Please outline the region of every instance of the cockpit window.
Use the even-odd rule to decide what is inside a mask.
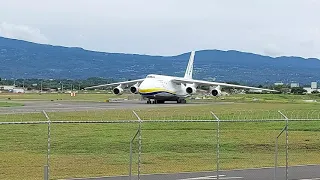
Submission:
[[[149,75],[148,74],[147,78],[155,78],[155,76]]]

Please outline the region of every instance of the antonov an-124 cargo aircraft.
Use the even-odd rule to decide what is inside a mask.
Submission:
[[[147,75],[144,79],[140,79],[127,81],[88,87],[84,89],[93,89],[103,87],[114,87],[113,93],[117,95],[122,95],[125,87],[130,87],[130,92],[135,94],[139,94],[145,99],[147,99],[147,103],[150,104],[164,103],[166,101],[175,101],[178,103],[186,103],[186,98],[196,93],[198,87],[203,85],[210,86],[210,93],[214,96],[221,96],[221,87],[224,86],[229,87],[250,89],[268,91],[272,92],[273,90],[260,88],[245,86],[231,84],[216,82],[212,82],[200,80],[196,80],[192,78],[193,70],[193,64],[195,55],[195,51],[192,51],[190,57],[185,73],[184,77],[179,77],[167,76],[163,75],[151,74]]]

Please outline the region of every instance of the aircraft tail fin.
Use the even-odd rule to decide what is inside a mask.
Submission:
[[[191,79],[192,79],[193,71],[193,65],[194,61],[195,51],[192,51],[189,59],[188,65],[186,69],[186,71],[184,77],[184,78]]]

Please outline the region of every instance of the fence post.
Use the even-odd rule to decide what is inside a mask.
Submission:
[[[132,176],[132,148],[133,142],[138,134],[139,132],[139,128],[133,137],[130,142],[130,155],[129,170],[129,180],[131,180]]]
[[[132,174],[132,141],[134,140],[131,140],[130,143],[130,149],[129,164],[129,180],[131,180]]]
[[[276,180],[277,174],[277,166],[278,162],[277,164],[278,154],[278,137],[276,137],[275,140],[275,163],[274,167],[275,165],[274,170],[274,180]]]
[[[220,160],[219,162],[220,156],[220,119],[211,111],[210,111],[213,116],[214,116],[217,121],[217,125],[216,138],[217,147],[216,154],[216,172],[217,180],[219,180],[219,172],[220,164],[219,166]]]
[[[47,163],[44,167],[44,180],[49,180],[50,162],[50,150],[51,144],[50,145],[51,136],[51,129],[50,127],[51,121],[49,117],[45,111],[43,109],[43,113],[48,121],[47,123],[48,125],[47,140]]]
[[[281,114],[281,116],[283,116],[284,117],[286,121],[286,125],[285,126],[276,138],[275,155],[275,167],[274,176],[274,180],[276,180],[277,164],[278,148],[278,139],[285,130],[286,136],[286,175],[285,173],[286,180],[288,180],[288,122],[289,118],[280,111],[277,112]]]
[[[138,160],[138,180],[140,180],[141,166],[141,161],[142,145],[142,140],[141,129],[142,121],[141,119],[135,111],[133,110],[134,115],[136,116],[139,122],[138,137],[139,145]]]
[[[48,167],[46,164],[44,167],[44,180],[49,180],[48,174],[49,176]]]

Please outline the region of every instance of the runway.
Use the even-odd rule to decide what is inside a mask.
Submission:
[[[148,104],[144,101],[130,100],[125,101],[105,103],[107,102],[96,102],[74,101],[21,101],[25,106],[11,107],[0,107],[0,114],[15,113],[26,113],[42,111],[43,110],[51,112],[56,111],[71,111],[92,110],[97,110],[120,109],[124,109],[151,108],[168,107],[187,106],[204,104],[206,103],[200,103],[178,104],[175,102],[170,102],[163,104]],[[219,102],[213,104],[226,104],[227,102]],[[18,100],[14,102],[19,102]]]
[[[234,179],[245,180],[272,180],[274,177],[274,168],[259,168],[255,169],[232,170],[228,171],[219,171],[219,179],[224,180],[230,180]],[[196,172],[194,173],[188,173],[166,174],[160,174],[142,175],[140,180],[214,180],[218,179],[216,172]],[[288,168],[288,179],[293,180],[320,180],[320,165],[307,165],[305,166],[293,166]],[[107,177],[87,178],[81,179],[82,178],[71,179],[67,180],[128,180],[128,176],[118,176],[116,177]],[[276,179],[285,179],[285,167],[281,167],[277,169],[277,174]],[[133,176],[131,180],[137,180],[137,176]]]

